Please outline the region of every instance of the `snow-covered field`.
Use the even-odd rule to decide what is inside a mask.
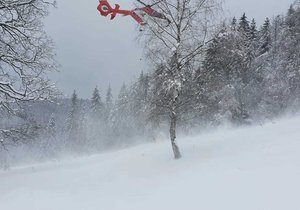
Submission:
[[[300,118],[294,118],[251,128],[235,129],[221,129],[215,132],[193,137],[178,139],[183,153],[183,158],[177,161],[173,160],[169,142],[163,141],[105,154],[14,169],[4,172],[0,172],[0,210],[162,210],[300,210]]]

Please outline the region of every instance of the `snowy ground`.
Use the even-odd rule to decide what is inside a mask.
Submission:
[[[161,142],[153,144],[143,145],[120,151],[89,157],[14,169],[6,172],[0,172],[0,210],[122,210],[300,210],[300,118],[289,119],[259,127],[246,128],[235,130],[220,130],[213,133],[183,139],[179,139],[183,154],[183,159],[176,161],[172,160],[169,142]]]

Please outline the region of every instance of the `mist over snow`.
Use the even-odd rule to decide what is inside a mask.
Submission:
[[[300,156],[299,152],[300,144],[299,133],[300,116],[294,118],[278,120],[263,126],[235,129],[221,129],[192,137],[181,138],[180,144],[185,158],[178,161],[172,160],[168,141],[160,141],[109,153],[48,163],[17,168],[4,172],[0,172],[0,196],[1,209],[9,210],[24,209],[63,210],[67,209],[78,210],[87,209],[92,210],[101,209],[110,210],[169,209],[180,210],[185,209],[196,210],[200,209],[213,210],[225,209],[236,210],[266,210],[299,209],[300,205],[298,196],[300,192]]]

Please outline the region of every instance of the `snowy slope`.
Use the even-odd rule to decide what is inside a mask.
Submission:
[[[179,139],[183,154],[183,159],[175,162],[172,158],[169,142],[164,141],[100,155],[14,169],[6,172],[0,172],[0,210],[122,210],[281,210],[300,210],[300,118],[295,118],[261,126],[234,130],[224,129],[212,133],[189,138]]]

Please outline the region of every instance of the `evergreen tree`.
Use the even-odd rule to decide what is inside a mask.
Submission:
[[[247,55],[247,52],[245,47],[244,38],[240,31],[235,31],[231,29],[225,32],[224,35],[216,37],[214,41],[209,45],[205,59],[203,63],[203,73],[205,80],[205,87],[208,98],[214,99],[209,103],[218,104],[218,107],[214,106],[210,106],[218,109],[217,115],[219,113],[224,116],[230,115],[230,120],[240,123],[246,115],[245,105],[243,98],[243,90],[245,86],[245,73],[247,73],[244,63]]]
[[[286,19],[286,23],[289,28],[291,28],[295,27],[296,22],[294,21],[296,21],[294,17],[293,17],[296,11],[293,5],[291,5],[288,11]]]
[[[119,92],[118,97],[116,101],[116,106],[118,110],[125,113],[126,111],[127,106],[129,101],[129,96],[127,87],[125,83],[124,82]]]
[[[251,38],[252,40],[256,40],[258,31],[257,30],[256,22],[255,19],[252,19],[251,25],[250,26],[250,30]]]
[[[87,145],[88,149],[93,151],[93,152],[97,151],[102,150],[105,145],[104,144],[103,138],[104,134],[104,130],[106,130],[104,120],[105,115],[105,111],[106,111],[100,95],[99,89],[96,86],[93,92],[90,105],[89,119],[85,114],[83,120],[85,126],[84,131],[86,131],[87,135]]]
[[[71,97],[71,105],[69,114],[67,120],[67,141],[66,143],[69,149],[73,150],[77,150],[83,146],[81,143],[84,141],[83,136],[82,115],[80,111],[80,103],[76,92],[75,89]]]
[[[286,73],[283,61],[284,54],[282,50],[284,46],[282,42],[283,34],[284,29],[282,28],[283,24],[283,20],[278,16],[273,20],[273,24],[270,23],[269,19],[266,19],[265,23],[261,28],[259,32],[259,43],[258,58],[256,59],[256,63],[255,68],[261,72],[262,78],[262,84],[260,92],[262,96],[258,107],[256,113],[267,118],[271,118],[281,113],[285,108],[284,104],[287,99],[288,94],[287,89]]]
[[[111,86],[109,85],[108,89],[107,90],[105,104],[105,112],[104,117],[106,122],[108,123],[109,118],[113,108],[113,98]]]
[[[250,33],[251,29],[250,31],[249,20],[248,22],[247,17],[245,13],[244,13],[240,19],[239,24],[238,30],[243,34],[248,37],[250,36]]]
[[[259,55],[263,54],[267,52],[271,49],[271,44],[272,46],[271,40],[270,21],[267,17],[260,31],[260,35],[259,44],[260,46],[259,51]]]
[[[127,85],[123,84],[118,95],[117,99],[115,103],[114,109],[112,113],[111,120],[110,118],[112,125],[112,132],[114,136],[114,138],[118,139],[119,138],[127,138],[132,137],[133,128],[132,130],[133,122],[131,114],[130,116],[129,99],[130,101],[129,95],[129,91],[126,86]]]
[[[167,106],[163,105],[168,103],[164,97],[166,94],[166,90],[164,87],[164,83],[169,79],[167,78],[166,78],[169,74],[168,70],[163,63],[157,67],[151,75],[148,100],[148,114],[147,119],[150,125],[150,135],[153,140],[155,140],[157,135],[156,133],[157,129],[161,126],[161,124],[164,120],[164,119],[168,117],[168,111]]]
[[[67,124],[67,129],[71,131],[72,130],[77,130],[79,126],[78,127],[79,115],[79,103],[77,94],[75,90],[74,90],[72,95],[71,98],[71,109],[69,113]]]
[[[131,90],[129,104],[130,107],[129,110],[131,114],[134,118],[134,123],[136,128],[138,132],[142,135],[144,134],[147,121],[148,105],[149,86],[150,84],[149,77],[148,75],[141,72],[137,82],[132,85]]]
[[[91,100],[91,110],[92,118],[99,120],[103,118],[104,108],[103,102],[102,102],[100,94],[98,88],[96,87],[93,92],[93,94]]]
[[[300,31],[300,8],[296,3],[289,9],[288,14],[286,18],[286,22],[287,28],[284,35],[285,40],[284,51],[281,53],[285,54],[285,60],[286,71],[288,72],[287,76],[289,85],[289,91],[291,95],[291,99],[290,103],[295,103],[295,101],[300,102],[299,96],[300,92],[300,74],[299,70],[300,66],[300,35],[299,37]]]
[[[50,114],[50,118],[46,126],[45,132],[42,138],[43,139],[39,141],[40,147],[41,148],[39,148],[42,153],[40,157],[38,158],[43,159],[52,158],[56,156],[60,150],[60,148],[59,144],[62,145],[62,142],[58,140],[57,135],[58,137],[58,131],[56,126],[56,122],[55,113]]]
[[[231,30],[233,30],[233,31],[237,29],[237,19],[235,17],[232,19],[231,26]]]
[[[56,122],[55,115],[56,114],[52,113],[48,122],[47,127],[46,129],[48,134],[54,137],[55,135],[56,137]]]
[[[238,31],[234,29],[231,24],[229,28],[225,28],[223,33],[218,35],[208,47],[202,69],[201,74],[198,78],[204,78],[199,80],[198,84],[203,83],[205,88],[202,87],[205,91],[204,99],[209,102],[211,110],[207,112],[215,112],[214,116],[216,120],[223,116],[238,124],[243,123],[249,123],[250,114],[258,105],[260,99],[258,97],[262,81],[259,69],[255,68],[255,64],[257,47],[257,33],[255,20],[252,20],[251,26],[250,28],[245,13],[240,20]]]

